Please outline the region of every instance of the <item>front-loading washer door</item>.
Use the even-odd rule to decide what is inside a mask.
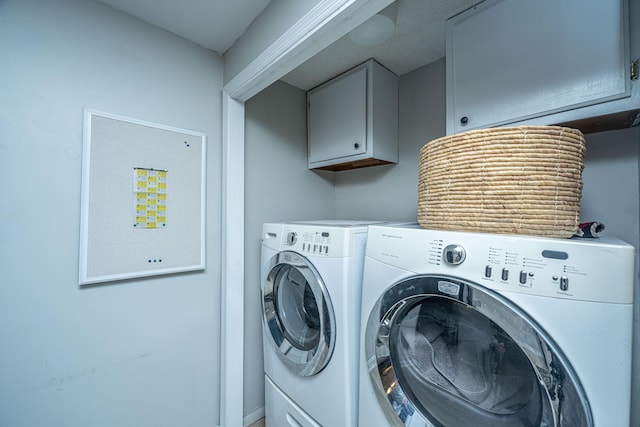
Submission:
[[[431,427],[562,426],[593,427],[591,411],[583,389],[574,371],[561,351],[546,332],[528,315],[504,297],[484,287],[458,278],[422,274],[403,280],[389,287],[378,300],[370,314],[365,333],[365,351],[368,368],[378,399],[394,426]]]
[[[294,373],[303,376],[311,376],[317,374],[328,364],[333,352],[336,332],[334,311],[328,291],[320,275],[309,260],[296,252],[284,251],[275,255],[268,263],[264,281],[262,285],[263,321],[267,335],[279,357]]]

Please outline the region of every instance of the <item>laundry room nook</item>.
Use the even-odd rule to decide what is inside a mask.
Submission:
[[[1,211],[0,364],[0,427],[62,426],[129,427],[352,427],[505,425],[619,427],[640,425],[639,253],[640,235],[640,1],[615,0],[585,7],[581,1],[465,0],[267,0],[155,2],[151,0],[5,0],[0,2],[0,49],[4,54],[0,111]]]

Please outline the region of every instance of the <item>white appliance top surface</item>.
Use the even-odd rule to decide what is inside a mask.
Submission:
[[[520,245],[527,241],[533,241],[546,242],[550,244],[569,245],[583,245],[596,247],[600,246],[603,247],[609,245],[620,246],[629,249],[636,250],[633,246],[619,238],[614,236],[602,236],[595,238],[582,238],[578,237],[566,238],[553,238],[528,235],[504,234],[457,231],[438,230],[425,228],[416,223],[383,223],[381,224],[371,224],[372,227],[388,229],[394,229],[417,230],[435,235],[441,234],[443,237],[469,239],[478,239],[482,240],[495,239],[505,241],[512,241],[515,245]]]
[[[364,227],[369,225],[380,224],[385,223],[382,221],[350,220],[324,219],[326,220],[295,221],[287,221],[286,224],[316,225],[322,226],[341,227]]]
[[[416,274],[442,274],[472,281],[495,290],[550,297],[588,301],[618,303],[632,303],[635,272],[635,248],[615,237],[556,239],[530,236],[457,232],[425,229],[415,225],[373,226],[369,228],[366,252],[367,257]],[[451,247],[464,254],[463,259],[459,264],[450,263]]]

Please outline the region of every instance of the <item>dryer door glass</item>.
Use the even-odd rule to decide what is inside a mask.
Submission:
[[[292,266],[282,267],[276,292],[275,303],[275,309],[281,325],[284,336],[292,345],[301,350],[307,351],[317,347],[321,337],[321,329],[319,308],[312,289],[309,283],[299,269]]]
[[[527,315],[503,297],[478,285],[449,277],[419,276],[394,284],[379,300],[371,314],[366,333],[367,360],[376,362],[369,367],[376,390],[383,399],[389,416],[397,423],[398,419],[407,426],[472,426],[477,427],[514,426],[592,426],[590,410],[582,388],[569,363],[547,334]]]
[[[268,265],[269,271],[262,289],[263,297],[263,321],[279,357],[293,372],[303,376],[314,375],[322,370],[330,360],[335,342],[335,318],[331,301],[323,281],[314,267],[306,258],[294,252],[285,251],[274,256]]]

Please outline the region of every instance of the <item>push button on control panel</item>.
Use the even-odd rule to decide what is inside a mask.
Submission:
[[[486,266],[485,267],[485,272],[484,274],[486,278],[490,278],[492,274],[492,267],[488,265]]]
[[[569,287],[569,281],[568,277],[564,276],[561,276],[563,277],[560,277],[560,289],[563,291],[567,291]]]
[[[526,284],[527,280],[527,272],[523,270],[521,272],[520,270],[519,280],[521,284]]]
[[[503,281],[507,281],[509,277],[509,270],[505,268],[503,268],[501,274],[501,278]]]

